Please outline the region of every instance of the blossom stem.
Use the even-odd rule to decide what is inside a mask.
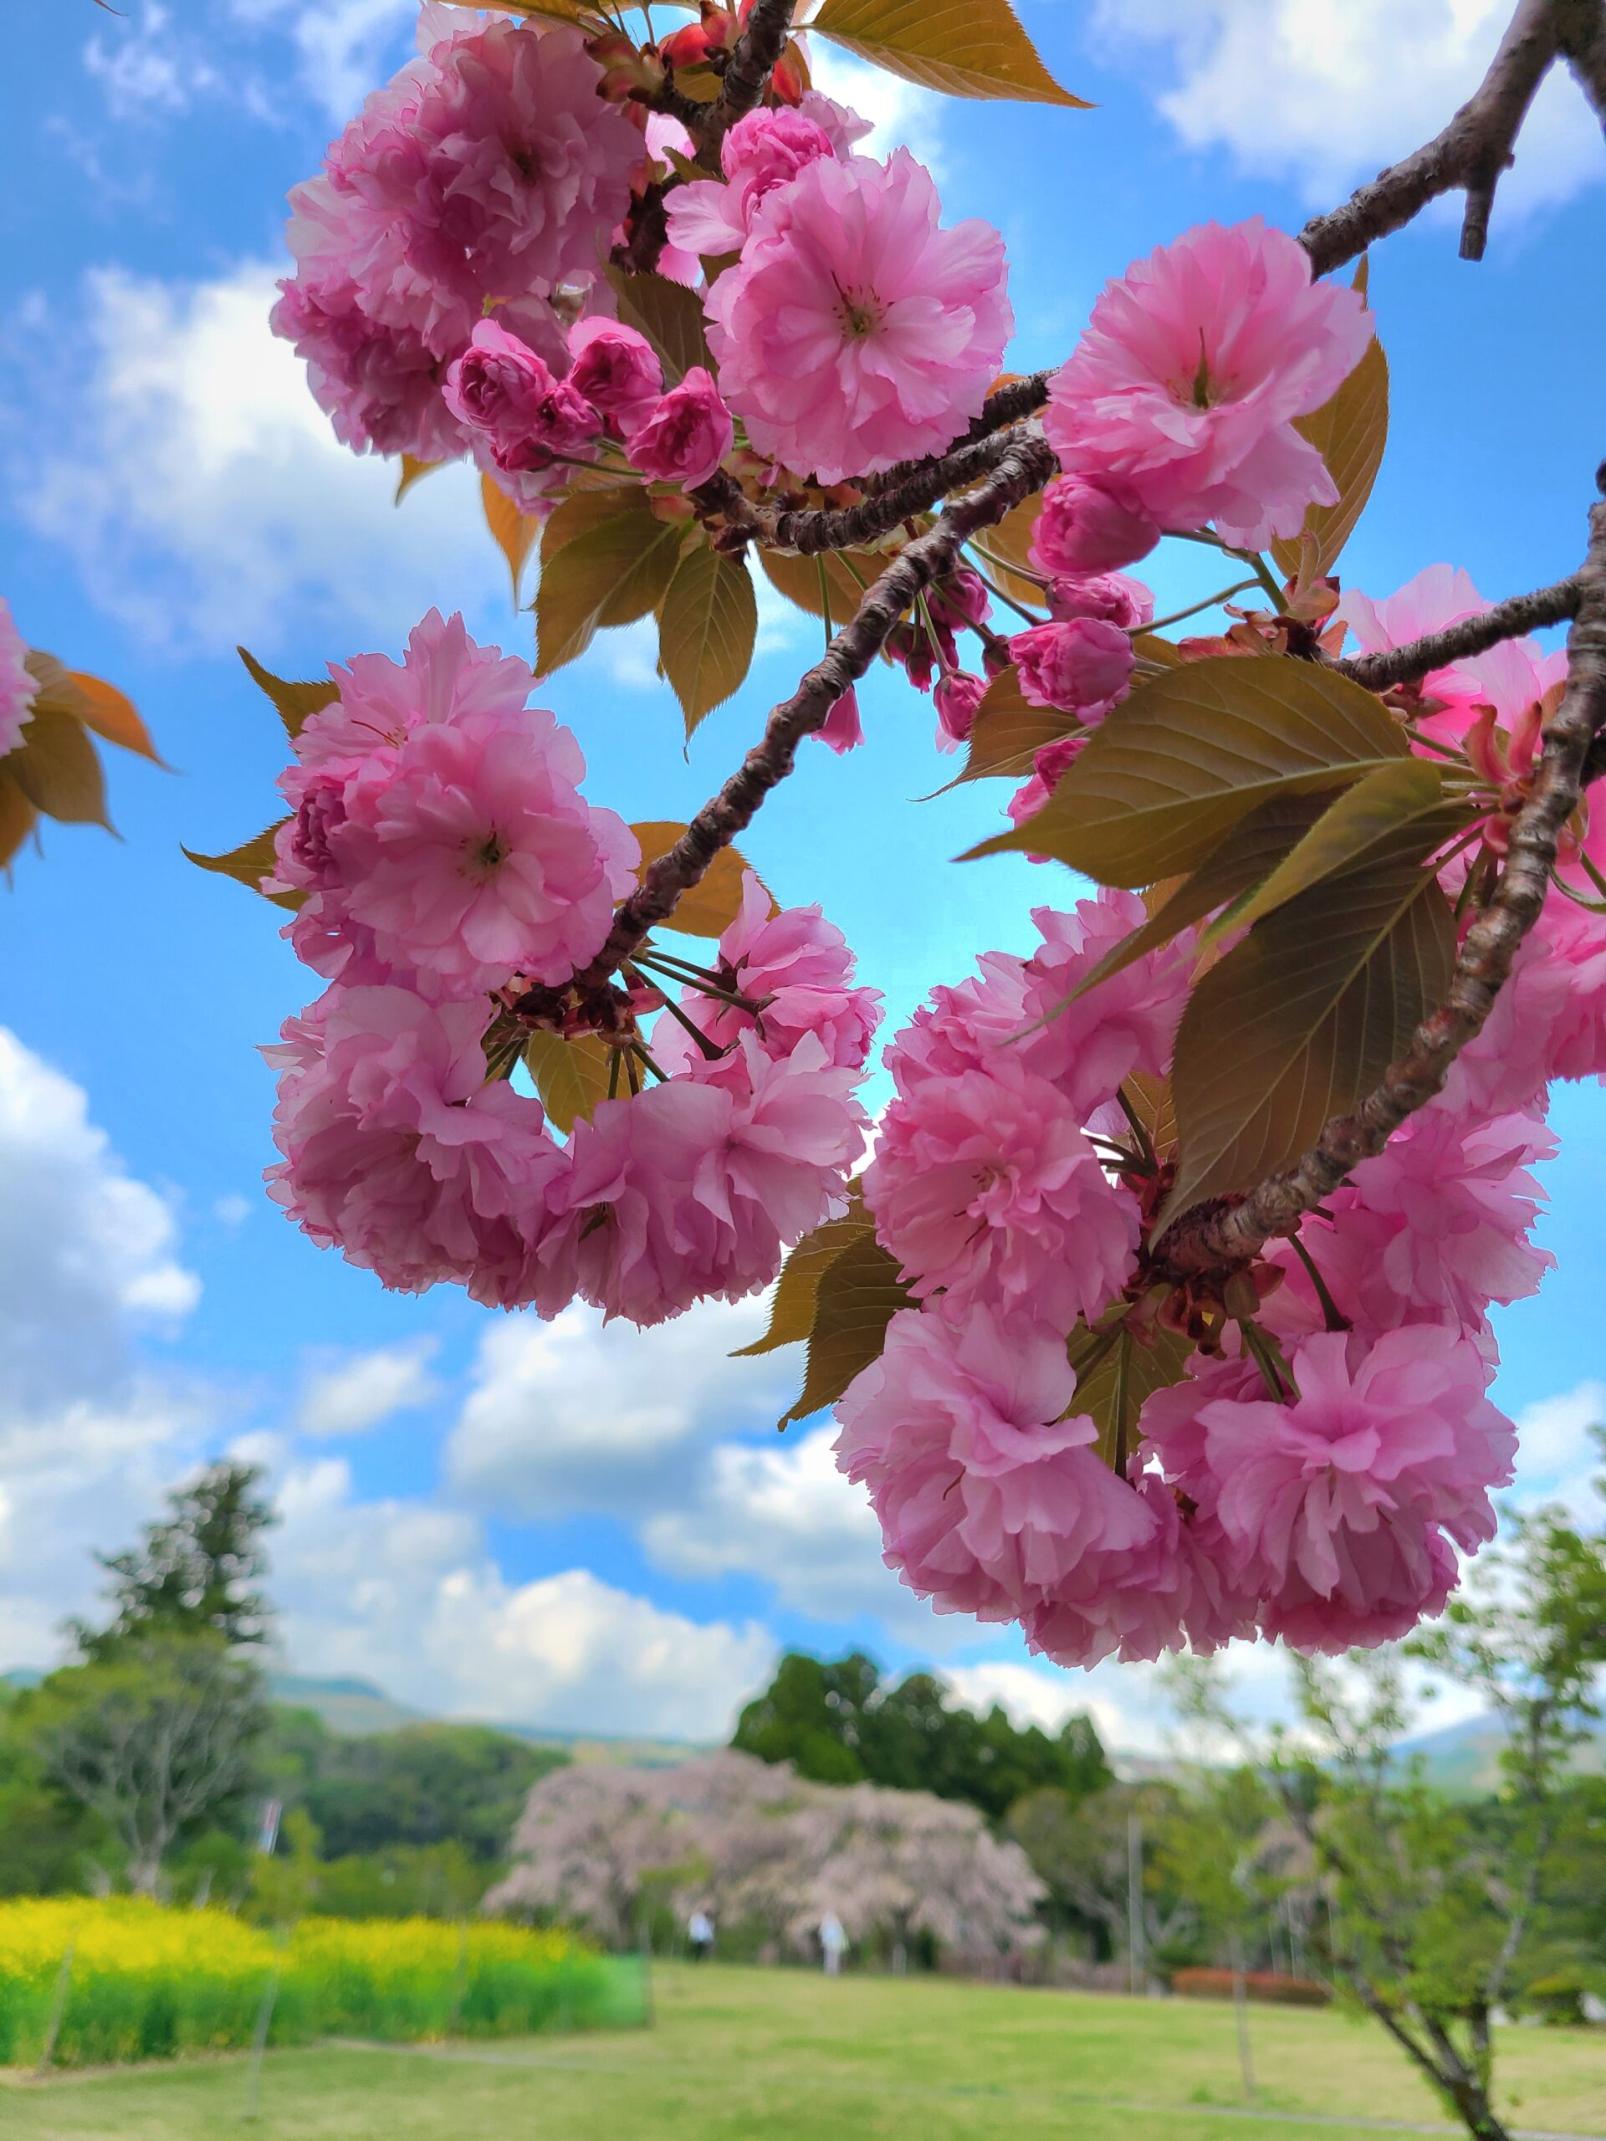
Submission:
[[[1013,598],[973,561],[976,556],[990,555],[978,546],[970,555],[970,567],[991,594],[1034,628],[1044,622],[1036,613]]]
[[[1140,1153],[1150,1174],[1157,1171],[1157,1156],[1149,1133],[1123,1085],[1117,1088],[1117,1099],[1138,1143]]]
[[[701,1030],[671,998],[665,996],[662,1009],[690,1035],[706,1060],[721,1060],[727,1052]],[[636,967],[627,963],[620,969],[625,977],[645,980]]]
[[[1297,1231],[1289,1240],[1305,1269],[1323,1312],[1325,1327],[1328,1332],[1346,1331],[1352,1328],[1352,1323],[1338,1308],[1320,1272],[1300,1235]]]
[[[1154,620],[1150,623],[1131,628],[1133,636],[1146,632],[1155,632],[1221,605],[1233,596],[1258,584],[1254,577],[1238,581],[1226,588],[1185,608]]]

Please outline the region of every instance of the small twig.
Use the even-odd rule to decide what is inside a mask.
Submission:
[[[1338,661],[1335,665],[1340,672],[1374,691],[1421,678],[1432,671],[1539,628],[1567,621],[1577,615],[1579,600],[1578,574],[1547,587],[1511,598],[1478,615],[1471,616],[1402,646]]]
[[[849,507],[822,509],[758,506],[718,485],[717,507],[736,531],[769,547],[785,549],[806,556],[839,549],[864,547],[897,528],[904,520],[929,510],[951,492],[966,486],[999,465],[1021,436],[1017,429],[992,434],[917,466],[904,482]],[[715,504],[707,484],[696,494],[698,503]]]
[[[1031,374],[1000,387],[988,396],[980,413],[963,434],[955,440],[940,459],[973,444],[997,430],[1034,414],[1048,402],[1050,375],[1047,371]],[[863,489],[873,495],[897,488],[931,464],[932,456],[901,462],[864,480]]]
[[[822,658],[805,674],[795,692],[771,711],[763,737],[716,795],[699,810],[678,840],[648,866],[638,887],[621,905],[603,950],[578,980],[580,987],[603,984],[621,960],[631,957],[650,930],[666,920],[682,895],[700,881],[716,857],[743,831],[772,789],[791,772],[800,742],[823,726],[835,702],[864,675],[918,594],[948,571],[974,531],[992,524],[1048,480],[1055,462],[1043,438],[1028,430],[1018,433],[992,473],[975,490],[947,508],[933,528],[911,541],[868,590],[852,620],[838,632]]]
[[[717,146],[730,126],[756,107],[790,36],[794,0],[756,0],[745,28],[733,48],[717,102],[704,110],[702,132],[707,143]]]
[[[1521,0],[1480,87],[1435,138],[1384,171],[1336,209],[1309,221],[1299,236],[1311,258],[1313,274],[1322,275],[1358,256],[1375,240],[1407,224],[1435,197],[1459,187],[1467,193],[1460,250],[1464,259],[1482,258],[1496,185],[1512,161],[1516,140],[1542,79],[1561,54],[1562,0]]]
[[[1545,729],[1542,754],[1528,793],[1510,826],[1506,864],[1489,898],[1471,923],[1457,957],[1446,1001],[1419,1025],[1405,1053],[1349,1115],[1333,1118],[1294,1167],[1263,1182],[1236,1206],[1206,1205],[1183,1217],[1163,1238],[1164,1262],[1179,1275],[1222,1268],[1252,1258],[1270,1236],[1291,1234],[1304,1213],[1318,1206],[1362,1160],[1382,1150],[1390,1135],[1441,1088],[1456,1056],[1483,1029],[1522,943],[1543,909],[1563,828],[1578,804],[1592,745],[1606,728],[1606,468],[1604,463],[1595,478],[1603,499],[1590,509],[1590,547],[1577,576],[1578,603],[1568,640],[1568,679],[1562,702]]]

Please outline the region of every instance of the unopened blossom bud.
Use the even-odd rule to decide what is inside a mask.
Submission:
[[[1131,631],[1152,622],[1154,607],[1152,592],[1142,583],[1119,573],[1096,575],[1060,576],[1051,581],[1046,597],[1052,620],[1065,623],[1078,618],[1097,618]]]
[[[1085,724],[1101,719],[1126,687],[1135,662],[1130,637],[1120,627],[1100,619],[1083,618],[1064,623],[1052,623],[1015,635],[1009,644],[1023,695],[1031,705],[1077,713]]]
[[[674,70],[685,70],[694,68],[705,63],[708,55],[708,39],[702,23],[682,27],[662,41],[658,49],[661,60]]]
[[[935,624],[952,628],[984,623],[990,615],[991,601],[985,585],[977,573],[968,568],[961,568],[950,573],[932,587],[928,596],[928,606]]]
[[[607,101],[619,104],[633,98],[650,98],[664,86],[666,70],[662,57],[650,46],[641,48],[628,36],[620,32],[609,32],[588,40],[586,49],[603,73],[597,93]]]
[[[817,732],[821,741],[840,756],[865,741],[855,688],[850,686],[833,704],[823,724]]]
[[[490,318],[476,324],[469,347],[449,368],[442,389],[448,409],[465,427],[486,437],[495,465],[509,472],[531,472],[550,466],[554,457],[577,458],[589,454],[601,428],[596,410],[567,380],[558,378],[538,354]]]
[[[664,395],[629,441],[629,454],[636,468],[649,479],[676,483],[689,490],[711,478],[733,441],[733,422],[711,374],[703,367],[693,367],[678,386]]]
[[[1128,492],[1082,477],[1058,477],[1046,487],[1029,554],[1034,568],[1046,575],[1103,573],[1128,565],[1148,554],[1159,540],[1161,529]]]
[[[939,724],[939,748],[948,749],[969,739],[978,709],[987,689],[986,681],[962,671],[953,670],[944,674],[935,686],[934,702]]]
[[[794,107],[800,105],[808,86],[805,79],[797,47],[791,44],[776,63],[771,75],[771,89],[781,104]]]
[[[621,322],[590,314],[574,323],[567,338],[572,362],[567,382],[588,400],[616,433],[626,434],[642,425],[664,392],[661,361],[643,335]]]

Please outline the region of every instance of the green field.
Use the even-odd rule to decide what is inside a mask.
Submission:
[[[174,2068],[111,2072],[0,2086],[0,2132],[7,2141],[210,2141],[249,2134],[271,2141],[472,2141],[491,2136],[547,2141],[836,2141],[836,2137],[910,2136],[922,2141],[1250,2141],[1355,2141],[1389,2120],[1443,2131],[1434,2102],[1374,2026],[1326,2012],[1256,2007],[1251,2030],[1260,2084],[1255,2117],[1241,2115],[1231,2007],[1214,2003],[1137,2001],[918,1980],[842,1978],[713,1967],[666,1966],[656,1971],[657,2019],[652,2031],[402,2050],[333,2047],[268,2055],[258,2122],[244,2119],[247,2063],[235,2056]],[[1583,2136],[1606,2135],[1606,2033],[1510,2029],[1500,2045],[1509,2108],[1520,2127]]]

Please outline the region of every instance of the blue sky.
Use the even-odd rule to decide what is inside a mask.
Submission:
[[[64,0],[11,24],[0,155],[0,581],[26,638],[133,694],[174,771],[119,758],[110,791],[121,840],[53,826],[0,905],[0,1340],[21,1369],[0,1400],[0,1667],[50,1656],[56,1622],[92,1589],[91,1546],[115,1547],[197,1456],[240,1446],[270,1465],[285,1514],[275,1573],[290,1660],[305,1671],[363,1671],[424,1706],[568,1726],[713,1735],[783,1643],[867,1643],[890,1664],[935,1659],[963,1690],[1051,1720],[1088,1701],[1114,1736],[1137,1745],[1156,1729],[1152,1674],[1106,1668],[1084,1680],[1033,1667],[1013,1640],[929,1615],[879,1567],[873,1524],[830,1471],[822,1430],[771,1431],[796,1364],[726,1359],[757,1327],[761,1305],[708,1309],[645,1339],[578,1311],[553,1328],[495,1318],[451,1293],[401,1300],[304,1242],[261,1196],[272,1085],[254,1050],[312,993],[263,904],[190,868],[178,847],[225,848],[271,819],[279,730],[231,652],[237,639],[286,676],[401,638],[432,603],[521,652],[530,642],[461,470],[439,475],[393,510],[391,469],[342,452],[266,324],[288,186],[314,169],[329,133],[409,49],[409,0],[129,0],[125,17]],[[1357,0],[1317,12],[1298,0],[1060,0],[1023,9],[1051,64],[1094,112],[942,102],[835,61],[823,79],[935,165],[950,216],[987,215],[1007,235],[1022,369],[1066,355],[1102,279],[1191,221],[1259,212],[1288,227],[1436,127],[1470,86],[1506,12],[1496,0]],[[1577,562],[1593,466],[1605,445],[1598,366],[1606,292],[1577,265],[1596,256],[1606,158],[1570,85],[1555,83],[1502,200],[1488,262],[1468,268],[1440,216],[1378,249],[1370,288],[1394,376],[1395,441],[1344,574],[1375,594],[1441,557],[1465,565],[1491,597],[1555,578]],[[1072,889],[1015,857],[955,869],[948,858],[994,828],[1001,793],[988,785],[916,805],[941,777],[927,703],[881,679],[865,695],[869,744],[847,762],[814,749],[745,845],[784,902],[821,898],[900,1020],[933,979],[960,977],[979,950],[1029,942],[1028,906]],[[608,636],[546,694],[587,749],[590,795],[634,818],[685,817],[721,779],[813,650],[815,626],[767,600],[754,675],[682,753],[676,712],[637,633]],[[1576,1486],[1604,1372],[1592,1341],[1606,1166],[1595,1090],[1562,1094],[1545,1237],[1561,1259],[1541,1298],[1503,1317],[1502,1402],[1531,1419],[1522,1491]],[[1161,607],[1210,591],[1199,552],[1158,560]],[[1273,1660],[1244,1667],[1271,1700]]]

